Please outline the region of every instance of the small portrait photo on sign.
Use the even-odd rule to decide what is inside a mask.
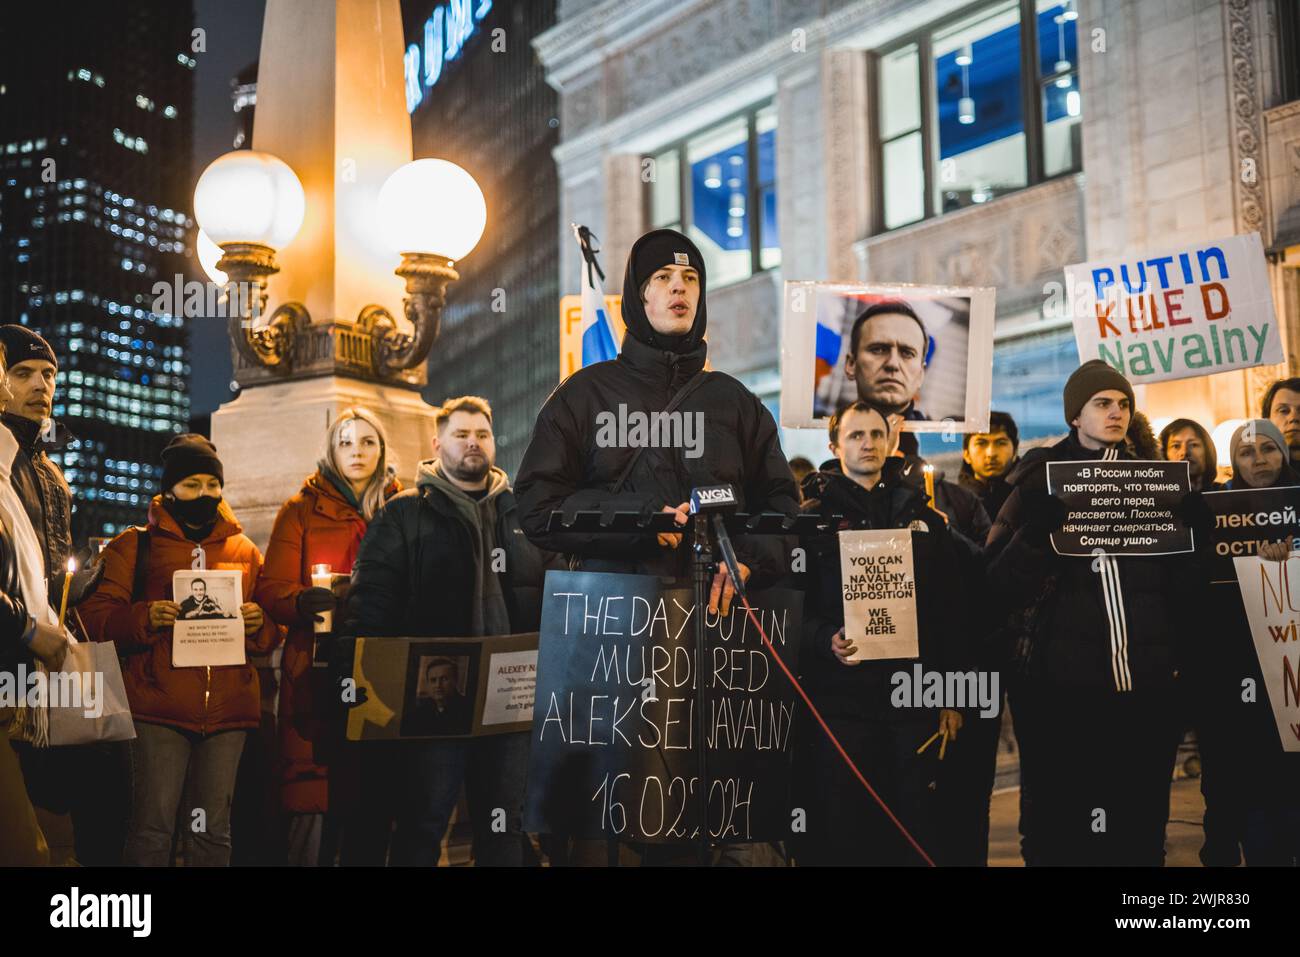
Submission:
[[[860,398],[903,418],[905,429],[918,432],[975,431],[986,428],[991,392],[994,290],[990,289],[901,285],[787,282],[782,333],[782,424],[788,427],[822,428],[836,411]]]
[[[403,736],[453,736],[470,734],[473,728],[474,698],[477,682],[477,656],[466,653],[458,646],[438,647],[413,648],[408,661],[407,701],[403,711],[401,730]]]
[[[180,607],[172,633],[172,667],[206,667],[242,664],[246,662],[244,625],[241,613],[243,573],[237,570],[185,569],[173,571],[173,599]]]
[[[185,620],[234,619],[238,614],[240,602],[236,593],[237,585],[228,575],[217,575],[203,571],[177,571],[173,578],[174,600],[181,606],[177,618]]]

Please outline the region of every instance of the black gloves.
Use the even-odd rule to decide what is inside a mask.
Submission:
[[[336,600],[331,590],[318,587],[312,587],[306,589],[299,594],[296,600],[296,608],[301,619],[307,623],[323,622],[323,618],[319,617],[320,613],[334,610],[336,606]]]
[[[1069,514],[1067,506],[1060,500],[1044,491],[1035,489],[1021,489],[1021,499],[1026,519],[1026,533],[1038,541],[1044,541],[1054,532],[1059,530],[1065,522]]]
[[[1208,506],[1201,492],[1193,490],[1182,497],[1174,510],[1174,514],[1185,527],[1207,531],[1213,527],[1215,520],[1215,514]]]

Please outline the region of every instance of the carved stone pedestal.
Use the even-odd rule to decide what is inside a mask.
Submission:
[[[290,382],[264,384],[247,390],[212,414],[211,435],[225,470],[226,496],[246,532],[265,552],[275,517],[284,501],[298,490],[324,452],[326,431],[339,412],[353,405],[364,406],[381,418],[387,433],[389,462],[395,461],[404,487],[412,487],[417,463],[431,457],[434,432],[433,409],[416,391],[334,375]]]

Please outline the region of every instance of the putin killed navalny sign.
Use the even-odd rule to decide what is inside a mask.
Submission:
[[[1080,362],[1101,358],[1127,377],[1134,385],[1199,376],[1281,362],[1284,358],[1260,236],[1255,233],[1191,245],[1157,254],[1075,264],[1065,270]]]

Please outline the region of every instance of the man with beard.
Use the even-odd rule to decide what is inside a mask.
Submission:
[[[395,495],[370,523],[354,564],[343,634],[361,636],[463,637],[502,635],[537,630],[545,557],[521,534],[515,501],[505,472],[496,467],[491,409],[484,399],[468,396],[449,400],[436,414],[435,458],[419,463],[416,487]],[[356,826],[345,827],[343,864],[384,864],[393,820],[397,822],[389,863],[434,867],[463,783],[466,788],[474,837],[474,858],[479,866],[518,866],[523,862],[521,821],[529,735],[521,732],[475,738],[369,743],[360,750],[362,791]],[[498,807],[506,810],[506,830],[494,830],[493,814]]]

